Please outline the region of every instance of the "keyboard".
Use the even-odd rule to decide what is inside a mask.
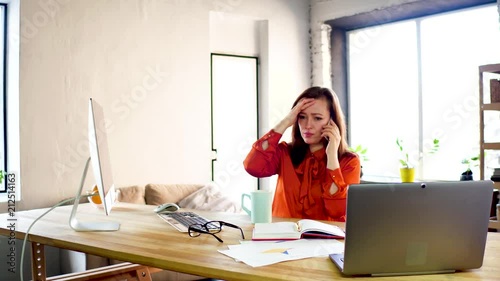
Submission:
[[[188,227],[193,224],[206,224],[209,220],[193,212],[172,212],[170,213],[159,213],[158,215],[164,220],[172,226],[178,230],[182,232],[188,232]],[[214,225],[209,224],[208,227],[210,229],[217,229],[218,227]]]

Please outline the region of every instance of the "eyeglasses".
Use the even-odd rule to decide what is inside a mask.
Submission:
[[[210,221],[204,224],[193,224],[188,227],[188,232],[191,237],[197,237],[201,235],[202,234],[209,234],[216,238],[219,242],[223,242],[224,241],[217,236],[214,234],[221,232],[223,226],[227,226],[233,228],[239,229],[241,233],[243,239],[245,239],[243,231],[240,227],[233,224],[222,221]]]

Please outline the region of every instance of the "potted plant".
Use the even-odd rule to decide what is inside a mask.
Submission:
[[[409,152],[404,148],[403,144],[403,140],[397,137],[396,143],[400,152],[402,156],[400,157],[399,161],[401,165],[400,170],[400,176],[402,182],[413,182],[415,175],[415,169],[410,162],[409,156]],[[430,150],[425,153],[432,154],[437,152],[439,148],[439,139],[433,139],[432,146]],[[422,158],[420,156],[419,160]]]
[[[408,151],[405,150],[403,146],[403,140],[396,138],[396,143],[400,152],[402,156],[399,160],[400,164],[401,164],[400,171],[400,177],[402,182],[413,182],[414,180],[414,167],[410,164]]]
[[[473,180],[473,173],[471,169],[471,167],[476,167],[480,164],[478,163],[479,159],[479,155],[477,156],[471,157],[463,159],[461,163],[467,165],[466,171],[461,174],[460,181],[464,181]]]

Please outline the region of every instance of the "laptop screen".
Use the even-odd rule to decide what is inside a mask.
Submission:
[[[462,181],[458,182],[396,183],[376,184],[359,184],[349,186],[347,201],[345,246],[343,274],[401,274],[470,269],[482,267],[494,183],[490,181]]]

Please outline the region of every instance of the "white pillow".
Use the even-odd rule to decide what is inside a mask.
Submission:
[[[241,211],[241,207],[236,203],[225,196],[220,192],[220,189],[215,182],[210,182],[198,190],[194,192],[180,201],[179,201],[178,205],[182,208],[194,209],[210,211],[231,212],[237,213]]]

